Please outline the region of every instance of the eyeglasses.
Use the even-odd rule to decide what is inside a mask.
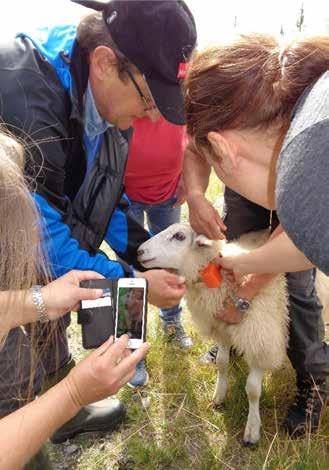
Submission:
[[[150,118],[155,120],[159,115],[159,112],[157,107],[153,99],[154,98],[150,99],[146,98],[139,85],[138,84],[129,68],[124,69],[127,73],[134,86],[140,97],[144,105],[144,110],[146,113],[150,113]],[[146,85],[147,83],[144,76],[143,77],[144,78]],[[149,93],[151,97],[151,92],[149,89]]]
[[[148,114],[151,121],[156,121],[160,114],[148,86],[144,74],[143,77],[146,85],[148,89],[149,95],[151,98],[148,99],[144,94],[135,79],[132,73],[129,69],[129,66],[126,66],[124,70],[127,74],[132,82],[142,101],[144,106],[144,111]],[[125,55],[121,52],[116,45],[113,49],[118,58],[128,60]],[[113,43],[113,38],[112,41]]]

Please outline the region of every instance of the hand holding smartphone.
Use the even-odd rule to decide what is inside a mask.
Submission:
[[[128,345],[127,347],[131,349],[137,349],[145,342],[146,336],[147,297],[147,281],[143,278],[122,278],[118,280],[117,289],[115,325],[115,340],[119,339],[123,334],[127,334],[129,338]]]

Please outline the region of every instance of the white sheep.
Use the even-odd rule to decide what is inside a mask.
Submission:
[[[187,305],[200,334],[215,341],[219,347],[216,362],[218,369],[218,376],[213,399],[216,406],[222,403],[227,392],[229,355],[232,346],[243,355],[249,367],[249,373],[246,384],[246,391],[249,402],[249,412],[243,440],[246,445],[252,445],[258,442],[260,435],[260,425],[259,402],[264,371],[278,368],[285,358],[288,333],[288,313],[287,304],[288,300],[285,275],[278,275],[254,298],[248,311],[240,324],[229,325],[215,318],[214,314],[222,308],[225,299],[229,293],[229,287],[224,281],[219,288],[209,288],[201,281],[199,271],[220,252],[225,256],[249,251],[263,244],[269,235],[269,231],[253,232],[242,236],[239,240],[230,243],[210,240],[203,235],[197,235],[188,223],[179,223],[172,225],[140,246],[138,252],[140,263],[147,268],[166,268],[175,269],[186,278],[187,290],[186,297]]]

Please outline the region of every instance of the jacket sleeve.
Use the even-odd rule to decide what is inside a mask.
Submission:
[[[87,270],[92,270],[100,273],[107,278],[129,277],[132,273],[131,269],[119,262],[109,260],[105,254],[101,252],[91,255],[87,250],[81,249],[77,240],[72,237],[69,226],[62,221],[61,214],[48,203],[45,198],[34,192],[34,198],[40,213],[41,223],[40,229],[42,237],[43,250],[52,270],[53,275],[56,277],[63,275],[72,269]]]
[[[54,76],[47,80],[40,74],[29,70],[21,71],[18,77],[15,70],[7,71],[1,70],[0,76],[6,92],[1,93],[0,110],[1,117],[11,131],[24,142],[26,149],[26,171],[32,183],[32,189],[41,215],[43,242],[55,276],[61,275],[72,269],[95,270],[107,277],[119,277],[131,275],[131,268],[125,266],[119,262],[109,260],[104,254],[98,253],[91,255],[88,251],[81,249],[79,240],[73,237],[70,224],[74,224],[75,217],[71,202],[67,196],[68,188],[65,179],[67,166],[75,163],[70,161],[70,151],[75,143],[67,132],[71,125],[68,119],[70,112],[70,105],[67,95],[56,82]],[[85,165],[83,153],[80,164]]]
[[[124,194],[114,211],[112,216],[105,236],[105,240],[120,258],[129,264],[133,265],[136,269],[144,271],[144,268],[138,263],[137,256],[137,251],[140,244],[141,244],[150,238],[150,234],[145,230],[129,211],[129,201],[126,195]]]

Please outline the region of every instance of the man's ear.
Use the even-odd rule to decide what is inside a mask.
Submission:
[[[208,133],[208,139],[216,155],[218,155],[221,161],[223,161],[225,168],[225,159],[229,158],[229,164],[233,169],[237,169],[237,162],[236,149],[234,144],[226,137],[221,133],[212,131]]]
[[[211,247],[213,244],[213,240],[212,240],[208,238],[204,235],[200,234],[195,236],[193,241],[193,245],[197,247]]]
[[[97,46],[90,54],[90,67],[93,74],[95,76],[100,80],[103,80],[108,74],[110,69],[116,62],[116,57],[113,51],[110,47],[104,46]]]

